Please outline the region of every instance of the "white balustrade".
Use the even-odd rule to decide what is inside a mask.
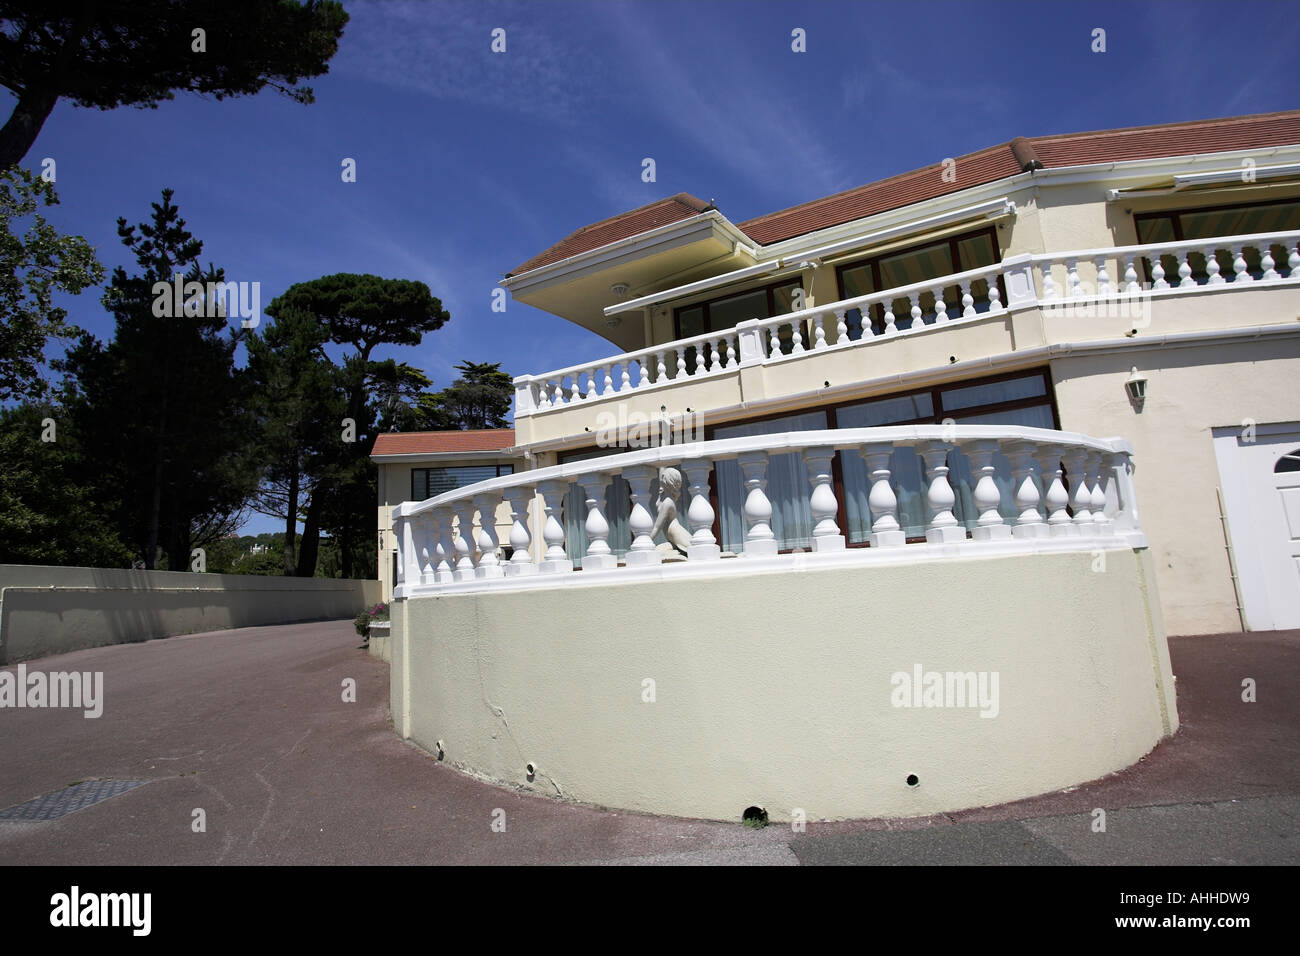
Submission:
[[[889,464],[894,445],[883,443],[869,443],[861,451],[871,484],[868,496],[868,504],[873,520],[869,542],[872,547],[895,547],[905,545],[905,537],[897,518],[897,498],[890,481],[891,473]]]
[[[1010,463],[1015,488],[1014,499],[1018,513],[1016,523],[1012,531],[1014,538],[1033,538],[1046,537],[1050,534],[1048,526],[1039,511],[1039,505],[1042,497],[1034,479],[1034,455],[1038,446],[1031,442],[1014,442],[1004,448],[1004,452]]]
[[[996,467],[992,458],[998,450],[998,443],[993,440],[978,440],[965,447],[964,450],[970,462],[972,474],[977,480],[972,493],[979,516],[971,533],[973,539],[981,541],[1003,540],[1012,536],[1011,528],[1007,525],[999,510],[1001,495],[994,478]]]
[[[931,441],[920,446],[918,450],[929,476],[927,492],[927,502],[933,516],[926,531],[926,542],[941,544],[966,540],[966,530],[957,520],[953,513],[956,497],[948,477],[950,469],[946,462],[950,446],[946,441]]]
[[[715,512],[709,500],[709,475],[712,469],[712,463],[705,459],[692,459],[681,462],[681,468],[690,497],[687,516],[691,532],[691,542],[687,550],[688,560],[715,560],[720,558],[721,550],[712,531]]]
[[[532,488],[517,486],[503,490],[503,498],[511,512],[512,524],[509,540],[512,551],[511,557],[504,570],[505,576],[510,577],[532,575],[538,573],[538,565],[533,562],[530,552],[531,536],[528,527],[528,511],[533,498]]]
[[[573,571],[573,563],[568,557],[564,549],[566,533],[557,516],[561,510],[562,503],[567,493],[569,482],[561,480],[540,481],[536,486],[536,493],[541,499],[542,510],[545,517],[542,535],[546,548],[539,570],[543,574],[556,574]]]
[[[833,486],[832,464],[836,453],[834,447],[821,446],[805,449],[804,458],[811,486],[810,508],[814,523],[810,548],[814,552],[845,550],[846,541],[837,523],[838,505]]]
[[[657,470],[645,465],[624,469],[623,477],[629,483],[632,506],[628,522],[633,538],[624,562],[629,567],[641,567],[660,564],[662,557],[651,537],[654,526],[654,520],[647,507],[650,485],[657,475]]]
[[[725,574],[742,567],[725,561],[713,530],[717,507],[711,498],[710,477],[718,461],[735,460],[741,472],[741,497],[726,506],[738,509],[744,522],[742,557],[777,559],[783,544],[773,522],[775,508],[768,496],[767,474],[771,455],[801,454],[811,490],[802,506],[812,527],[810,560],[849,561],[930,546],[935,558],[964,554],[978,542],[1001,542],[1001,549],[1093,550],[1098,547],[1146,546],[1138,521],[1126,443],[1025,427],[964,425],[887,427],[787,433],[662,446],[497,477],[421,502],[407,502],[393,511],[399,554],[396,599],[406,599],[421,593],[497,586],[526,587],[536,575],[563,575],[574,570],[561,517],[573,484],[582,488],[583,511],[566,518],[586,529],[588,543],[583,569],[617,575],[655,568],[654,574],[675,574],[706,562]],[[690,528],[684,563],[665,563],[652,538],[655,506],[650,495],[655,478],[664,467],[679,468],[690,501],[679,521]],[[834,476],[835,456],[839,452],[861,455],[867,467],[868,549],[848,548]],[[924,544],[907,545],[890,460],[899,448],[912,448],[925,465],[922,489],[930,514]],[[610,539],[615,516],[606,513],[607,489],[620,474],[632,492],[626,521],[633,541],[621,562]],[[954,450],[964,453],[972,468],[968,491],[978,511],[969,534],[953,513],[957,498],[947,461]],[[1002,515],[1004,489],[999,486],[999,450],[1010,464],[1011,494],[1015,507],[1014,528]],[[503,502],[509,509],[511,558],[503,563],[496,534],[496,513]],[[539,556],[531,550],[536,541],[545,548]]]
[[[589,543],[581,565],[584,570],[602,570],[616,568],[618,562],[608,543],[610,525],[604,513],[606,493],[613,479],[610,475],[594,474],[580,480],[585,493],[584,501],[588,512],[584,525]]]
[[[479,515],[478,549],[480,556],[475,572],[477,579],[504,578],[504,569],[498,556],[498,543],[495,531],[497,506],[501,499],[500,494],[490,493],[477,494],[472,500]]]
[[[737,459],[743,475],[744,486],[747,491],[743,506],[743,512],[747,527],[743,555],[747,557],[769,556],[778,554],[779,546],[770,524],[773,513],[772,505],[766,495],[766,470],[768,463],[767,451],[756,450],[742,454]]]

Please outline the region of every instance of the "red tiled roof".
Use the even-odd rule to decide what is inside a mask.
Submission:
[[[465,452],[494,452],[513,447],[515,443],[515,429],[485,429],[481,430],[459,430],[401,433],[386,433],[378,435],[371,456]]]
[[[510,275],[516,275],[649,231],[658,227],[686,219],[715,207],[685,192],[675,195],[581,228],[511,271]]]
[[[943,181],[944,163],[940,163],[739,223],[738,227],[756,243],[766,245],[839,224],[1016,175],[1033,164],[1049,168],[1300,144],[1300,110],[1276,113],[1040,137],[1020,138],[955,158],[955,182]],[[684,193],[582,228],[514,270],[516,275],[714,208]]]
[[[1184,155],[1300,143],[1300,110],[1280,113],[1051,136],[1021,138],[955,159],[955,182],[944,182],[942,163],[743,222],[737,226],[758,243],[767,245],[803,234],[998,180],[1021,172],[1033,158],[1047,168]]]

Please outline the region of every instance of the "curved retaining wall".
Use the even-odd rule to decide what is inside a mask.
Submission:
[[[1095,552],[1014,555],[852,568],[802,568],[722,578],[692,577],[521,592],[506,590],[410,598],[393,604],[392,705],[397,730],[459,769],[587,803],[664,814],[735,820],[752,804],[783,820],[801,809],[808,819],[923,815],[1011,801],[1094,779],[1133,763],[1178,727],[1171,671],[1148,550],[1122,547],[1104,552],[1104,571]],[[924,696],[928,672],[975,674],[976,700],[960,701],[954,688]],[[905,686],[918,671],[922,690]]]

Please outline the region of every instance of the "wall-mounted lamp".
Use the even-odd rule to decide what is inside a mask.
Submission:
[[[613,316],[605,319],[605,324],[609,329],[618,328],[621,324],[622,319],[618,316]]]
[[[1132,367],[1131,372],[1125,383],[1125,388],[1129,398],[1135,407],[1141,407],[1144,402],[1146,395],[1147,378],[1139,373],[1137,367]]]
[[[610,293],[619,298],[626,296],[629,288],[628,284],[624,282],[617,282],[610,286]]]

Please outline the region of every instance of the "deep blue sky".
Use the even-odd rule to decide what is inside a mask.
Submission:
[[[328,75],[311,80],[318,102],[303,107],[273,92],[221,102],[184,94],[154,110],[88,111],[60,101],[24,162],[30,168],[54,157],[61,205],[47,215],[59,229],[88,237],[107,267],[130,263],[114,231],[117,216],[140,222],[163,187],[173,187],[182,216],[230,281],[260,281],[263,306],[291,284],[338,271],[424,280],[453,318],[416,348],[392,351],[446,386],[459,360],[499,362],[511,375],[548,370],[613,353],[609,343],[554,316],[511,301],[504,315],[490,312],[491,293],[501,275],[578,227],[683,190],[713,201],[735,222],[1025,135],[1036,135],[1295,109],[1300,23],[1295,3],[961,3],[535,2],[522,3],[344,2],[351,17]],[[113,324],[98,302],[99,289],[68,301],[71,320],[107,340]],[[507,53],[491,53],[491,30],[507,30]],[[656,159],[657,183],[641,182],[641,159]],[[357,159],[357,183],[340,181],[344,157]],[[807,53],[791,52],[791,30],[806,30]],[[1092,53],[1092,30],[1106,29],[1106,53]],[[257,519],[249,530],[267,530],[275,523]],[[0,94],[5,117],[13,98]]]

